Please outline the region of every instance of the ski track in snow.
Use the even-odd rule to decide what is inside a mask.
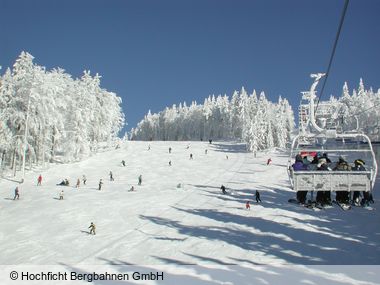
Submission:
[[[71,164],[51,166],[48,170],[35,171],[27,174],[25,183],[20,186],[20,201],[13,201],[15,183],[8,180],[0,181],[0,264],[194,264],[205,263],[228,264],[282,264],[287,263],[310,264],[378,264],[380,260],[380,230],[378,226],[379,215],[377,210],[370,211],[357,207],[345,212],[337,207],[315,211],[286,202],[295,195],[289,188],[286,172],[287,154],[276,151],[258,153],[257,159],[250,153],[245,152],[242,144],[226,142],[210,143],[204,142],[131,142],[124,143],[120,149],[99,153],[84,161]],[[72,186],[84,173],[87,177],[87,185],[79,188],[56,186],[63,178],[68,178]],[[87,228],[92,220],[97,226],[97,236],[89,235]],[[253,200],[256,188],[260,191],[263,203],[256,204]],[[41,172],[43,178],[42,187],[36,187],[36,179]],[[63,189],[66,193],[63,201],[58,201],[58,193]],[[224,183],[229,194],[223,195],[219,188]],[[97,190],[100,177],[104,180],[103,190]],[[244,210],[247,199],[251,201],[251,211]],[[143,185],[137,186],[137,178],[142,173]],[[109,171],[113,172],[116,181],[109,181]],[[266,166],[267,157],[272,157],[272,165]],[[137,192],[127,192],[133,184]],[[178,183],[184,184],[182,188],[175,188]],[[190,152],[194,154],[194,160],[189,159]],[[126,162],[126,168],[121,165],[123,158]],[[173,149],[171,154],[167,153],[170,145]],[[167,165],[170,159],[173,166]],[[208,148],[208,154],[203,153]]]
[[[96,252],[89,255],[75,263],[81,263],[87,259],[93,257],[98,256],[104,251],[108,249],[111,245],[116,243],[122,240],[127,237],[130,233],[134,231],[138,231],[142,232],[142,230],[146,225],[150,224],[149,220],[148,222],[143,223],[139,226],[128,232],[123,236],[111,242],[107,245],[100,249],[97,249]],[[229,169],[224,169],[224,175],[232,176],[227,174],[233,174],[236,172],[235,165],[238,165],[239,171],[242,166],[242,162],[238,159],[233,166]],[[197,193],[191,192],[189,191],[187,195],[183,198],[176,202],[172,207],[180,206],[182,202],[189,199],[192,196],[197,196]],[[193,207],[200,207],[206,204],[210,203],[211,198],[196,204],[192,204]],[[168,215],[171,210],[171,212],[175,211],[171,208],[169,208],[160,213],[160,217]],[[214,177],[210,179],[209,178],[206,182],[202,182],[203,185],[209,185],[210,183],[215,181],[218,177]],[[148,237],[138,242],[138,244],[142,244],[147,241],[151,237]],[[154,236],[158,234],[161,231],[158,229],[153,233],[149,233],[149,235]],[[183,219],[184,215],[183,213],[180,218]],[[177,214],[177,220],[179,217]],[[181,205],[184,206],[186,205]]]

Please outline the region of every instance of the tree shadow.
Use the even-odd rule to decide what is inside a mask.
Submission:
[[[238,265],[235,263],[230,263],[222,261],[218,259],[213,258],[204,256],[196,255],[188,253],[183,253],[186,255],[194,258],[200,260],[200,261],[209,263],[210,262],[215,264],[224,265]]]
[[[372,244],[368,244],[366,238],[352,234],[341,229],[348,229],[347,224],[342,227],[336,227],[327,220],[318,220],[308,216],[295,226],[292,217],[282,220],[271,220],[266,217],[254,216],[243,216],[223,211],[210,209],[183,209],[175,207],[172,208],[190,215],[196,215],[208,218],[226,226],[211,227],[186,225],[178,221],[163,218],[140,215],[141,219],[150,221],[156,224],[175,229],[179,234],[200,238],[204,238],[210,241],[222,241],[245,250],[259,251],[265,254],[274,256],[278,259],[288,263],[305,264],[356,264],[355,253],[358,250],[369,254],[358,258],[361,264],[377,264],[380,260],[380,256],[375,253],[379,251],[374,243],[379,244],[378,240],[372,240]],[[304,226],[308,219],[313,219],[313,224],[305,228]],[[244,229],[238,229],[232,224],[244,226]]]
[[[18,180],[10,178],[4,177],[0,177],[3,179],[11,182],[15,182],[21,184],[24,182],[22,180]]]
[[[177,238],[161,237],[154,237],[154,239],[158,240],[173,241],[184,241],[188,239],[186,238]]]

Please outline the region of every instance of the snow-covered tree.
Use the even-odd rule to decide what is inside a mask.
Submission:
[[[166,140],[186,140],[233,139],[243,141],[247,143],[247,149],[255,151],[276,146],[280,147],[284,147],[289,138],[294,126],[294,121],[292,109],[286,100],[280,99],[278,104],[268,102],[263,91],[258,100],[255,89],[250,96],[243,87],[240,92],[235,91],[230,100],[227,95],[211,96],[205,99],[203,105],[199,105],[193,102],[189,108],[185,103],[166,108],[164,111],[152,115],[150,111],[131,133],[132,139],[141,140],[159,139]]]
[[[26,52],[22,52],[15,62],[12,69],[8,68],[0,78],[0,125],[1,159],[3,169],[7,165],[16,170],[16,165],[20,166],[20,162],[24,154],[24,137],[26,132],[27,136],[26,159],[30,166],[34,163],[39,164],[55,160],[58,153],[63,161],[71,161],[80,159],[89,155],[95,150],[98,143],[110,143],[117,138],[118,133],[124,124],[124,115],[120,106],[121,100],[116,94],[100,88],[100,75],[91,76],[89,71],[85,71],[80,79],[74,79],[61,68],[49,71],[33,62],[33,56]]]

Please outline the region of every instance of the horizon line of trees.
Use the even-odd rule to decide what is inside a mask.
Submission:
[[[247,145],[247,149],[252,152],[273,147],[277,147],[284,148],[289,140],[294,127],[294,115],[291,107],[287,100],[279,97],[278,102],[274,103],[267,100],[264,91],[258,97],[255,90],[249,95],[243,86],[240,92],[236,90],[230,98],[226,95],[220,95],[216,97],[213,95],[206,98],[203,104],[197,104],[195,101],[189,106],[185,103],[166,108],[161,112],[153,114],[149,111],[142,121],[138,123],[137,127],[131,130],[131,140],[210,140],[208,139],[218,140],[223,139],[244,141]]]
[[[91,76],[90,71],[85,71],[81,77],[74,79],[61,68],[55,68],[51,70],[33,63],[34,56],[26,52],[22,52],[16,60],[12,69],[8,68],[0,78],[0,156],[1,170],[8,166],[16,171],[16,165],[20,166],[24,153],[24,137],[27,132],[27,146],[25,158],[29,165],[35,164],[40,165],[47,161],[53,162],[59,157],[60,161],[66,162],[77,161],[88,156],[97,150],[99,144],[110,143],[118,139],[117,135],[124,125],[124,115],[121,108],[122,99],[114,93],[100,87],[100,75]]]

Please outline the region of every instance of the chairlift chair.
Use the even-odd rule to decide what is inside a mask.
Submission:
[[[315,111],[315,88],[323,74],[311,74],[315,79],[309,92],[303,92],[303,99],[309,100],[308,112],[302,112],[304,117],[307,113],[307,118],[302,121],[303,127],[299,129],[299,133],[293,140],[287,166],[289,179],[291,186],[294,191],[373,191],[377,173],[377,165],[374,152],[369,137],[357,129],[350,132],[338,133],[336,128],[331,128],[326,124],[320,126],[315,122],[319,122],[333,121],[326,111],[323,116],[323,120],[318,120]],[[311,166],[309,170],[301,171],[293,171],[292,165],[296,155],[301,153],[305,155],[312,153],[326,153],[332,161],[337,161],[339,157],[343,157],[349,164],[356,159],[361,159],[365,161],[366,171],[321,171]],[[303,107],[301,108],[303,111],[307,108]],[[333,110],[326,107],[325,110]],[[334,168],[334,164],[329,167]],[[324,102],[325,107],[328,104]]]

